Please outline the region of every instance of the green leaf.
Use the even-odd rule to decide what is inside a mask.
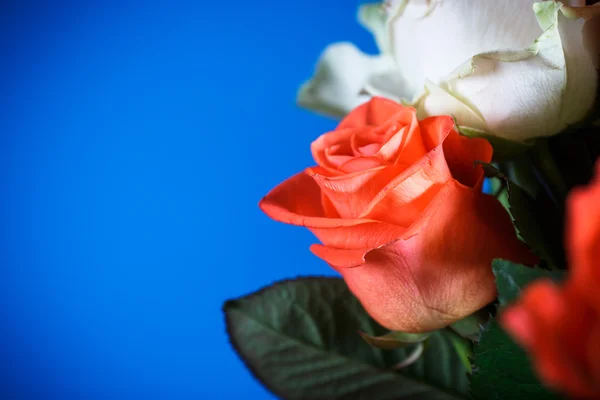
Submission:
[[[514,220],[514,224],[519,234],[523,239],[531,248],[534,253],[544,260],[551,266],[555,266],[564,265],[564,254],[562,244],[562,217],[548,200],[545,203],[540,190],[539,198],[533,199],[524,191],[519,187],[509,181],[508,186],[508,192],[509,210]]]
[[[509,161],[501,163],[500,168],[514,184],[518,185],[522,189],[532,198],[536,198],[540,185],[538,181],[530,159],[527,154],[522,154],[515,157]]]
[[[549,399],[559,399],[557,395],[553,394],[539,382],[532,370],[530,362],[526,354],[505,332],[498,324],[496,320],[492,320],[488,326],[482,331],[480,342],[474,347],[473,373],[470,378],[471,382],[471,393],[475,399],[522,399],[526,400]],[[560,281],[565,275],[565,271],[552,271],[528,267],[508,261],[497,259],[492,262],[492,268],[495,275],[500,305],[503,306],[517,299],[521,291],[532,282],[538,279],[547,278]]]
[[[557,395],[552,393],[540,383],[531,369],[530,361],[524,351],[516,344],[511,339],[498,324],[494,319],[482,333],[481,340],[474,350],[473,373],[470,377],[471,385],[471,394],[475,400],[504,399],[534,400],[543,399],[561,399]]]
[[[556,281],[561,281],[566,275],[566,271],[551,271],[538,268],[533,268],[499,259],[495,259],[492,264],[492,268],[495,275],[499,302],[503,306],[516,300],[523,289],[532,282],[538,279],[545,278],[549,278]]]
[[[501,179],[506,183],[507,199],[502,191],[499,198],[504,207],[508,201],[508,210],[513,220],[514,225],[520,238],[531,248],[532,252],[541,258],[552,268],[564,266],[564,253],[562,245],[562,234],[563,230],[562,217],[555,205],[542,190],[535,190],[535,198],[531,197],[525,190],[492,164],[480,162],[475,163],[481,165],[487,177]],[[529,190],[533,191],[532,186]]]
[[[372,346],[377,348],[390,350],[398,348],[402,348],[424,342],[432,333],[409,333],[394,331],[381,336],[373,336],[360,331],[359,333],[365,341]]]
[[[228,333],[232,344],[254,376],[279,397],[286,399],[348,399],[390,400],[403,399],[439,399],[444,400],[468,398],[468,380],[463,366],[445,332],[438,332],[430,336],[428,348],[417,362],[396,372],[391,368],[407,358],[412,349],[382,350],[369,346],[357,332],[360,331],[372,336],[382,335],[386,331],[371,319],[340,278],[303,278],[298,280],[280,282],[248,296],[226,302],[224,306]]]
[[[507,211],[510,215],[510,206],[508,198],[508,190],[504,187],[499,193],[497,197],[498,200]]]

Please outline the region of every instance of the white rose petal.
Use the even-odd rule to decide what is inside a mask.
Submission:
[[[358,21],[373,34],[379,49],[382,54],[391,54],[392,50],[391,46],[392,42],[391,34],[387,22],[387,14],[386,10],[381,3],[369,3],[371,4],[366,4],[359,7],[358,16]]]
[[[578,38],[574,33],[579,32],[579,39],[563,42],[560,28],[559,19],[566,18],[559,13],[561,3],[549,2],[535,3],[534,10],[543,34],[529,47],[525,49],[508,50],[479,54],[467,62],[472,72],[448,79],[443,85],[455,96],[472,105],[485,120],[489,134],[514,141],[525,141],[530,138],[553,135],[581,119],[587,114],[594,100],[596,75],[590,55],[583,49],[581,35],[584,20],[568,21],[563,26],[562,32],[570,31],[572,37]],[[462,121],[457,117],[461,125],[468,125],[467,121]]]
[[[381,52],[381,57],[366,56],[348,44],[330,48],[321,59],[315,77],[301,89],[300,105],[341,116],[372,96],[382,96],[416,105],[421,115],[452,114],[462,126],[512,141],[524,142],[531,138],[553,135],[584,118],[595,101],[598,76],[595,59],[584,45],[582,10],[571,8],[584,6],[585,0],[572,0],[568,2],[546,1],[536,3],[532,0],[390,0],[383,3],[361,6],[358,19],[374,36]]]
[[[336,43],[326,48],[317,65],[314,77],[300,87],[297,100],[300,106],[317,111],[330,116],[341,117],[370,98],[363,90],[370,77],[380,73],[394,68],[394,61],[389,55],[377,56],[366,55],[350,43]]]

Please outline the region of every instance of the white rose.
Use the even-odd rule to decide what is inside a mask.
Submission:
[[[572,0],[568,6],[556,1],[510,0],[392,0],[384,3],[364,5],[359,10],[359,21],[374,34],[381,54],[376,56],[365,55],[349,42],[330,45],[324,52],[317,66],[315,76],[300,88],[298,99],[301,106],[335,116],[342,116],[372,96],[383,96],[414,105],[422,116],[448,114],[454,116],[462,128],[471,132],[522,142],[532,138],[553,135],[584,118],[592,108],[596,98],[598,74],[596,67],[597,56],[586,49],[582,29],[591,8],[600,11],[600,7],[576,8],[585,5],[585,0]]]

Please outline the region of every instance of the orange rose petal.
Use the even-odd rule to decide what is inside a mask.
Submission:
[[[474,165],[476,161],[488,163],[492,160],[493,149],[489,142],[484,139],[466,137],[459,134],[455,131],[451,130],[443,145],[447,163],[454,177],[463,184],[472,187],[480,187],[483,181],[484,175],[483,167]]]
[[[563,345],[569,349],[570,358],[574,360],[575,364],[583,366],[589,365],[588,358],[592,356],[600,360],[599,356],[590,354],[587,348],[587,343],[596,340],[590,334],[599,316],[584,296],[573,283],[571,278],[562,287],[562,295],[569,306],[565,307],[569,310],[565,316],[560,329],[560,339]]]
[[[339,166],[339,170],[347,174],[352,174],[354,173],[367,171],[376,168],[384,166],[384,164],[380,158],[375,156],[360,156],[348,160]]]
[[[490,267],[492,259],[498,257],[516,260],[526,259],[530,253],[516,238],[508,215],[496,199],[481,194],[454,182],[448,182],[423,213],[425,228],[405,233],[404,238],[370,251],[365,256],[366,264],[353,268],[339,269],[350,288],[370,314],[387,329],[413,332],[439,329],[468,315],[492,301],[496,294],[494,277]],[[495,246],[481,246],[480,243],[495,243]]]
[[[421,120],[420,125],[424,140],[429,148],[433,148],[442,145],[444,150],[446,162],[452,173],[453,177],[463,184],[475,188],[480,188],[483,182],[484,174],[482,167],[474,165],[477,160],[486,163],[491,161],[493,150],[492,146],[485,139],[472,139],[461,135],[456,132],[454,128],[454,122],[451,117],[443,116],[425,118],[427,119]]]
[[[337,227],[333,229],[325,227],[321,228],[310,228],[311,232],[319,239],[324,246],[336,249],[353,251],[357,249],[365,249],[369,250],[391,242],[401,237],[406,231],[406,229],[395,225],[374,221],[364,220],[364,223],[343,227]],[[343,266],[328,259],[323,258],[330,263],[335,267]]]
[[[528,348],[534,343],[536,338],[535,333],[535,327],[529,312],[523,307],[510,307],[502,312],[500,321],[503,326],[521,346]]]
[[[442,149],[438,148],[433,150],[419,161],[388,182],[377,195],[373,197],[368,205],[361,210],[363,214],[357,215],[360,217],[380,220],[407,227],[414,222],[423,209],[422,200],[433,196],[435,191],[440,191],[438,186],[452,180],[452,176],[447,166]],[[401,213],[395,212],[403,206]]]
[[[300,173],[283,182],[266,195],[259,203],[260,209],[270,217],[277,221],[301,226],[320,228],[333,228],[351,226],[362,224],[369,221],[356,219],[326,218],[321,199],[321,191],[319,187],[311,177],[304,173]]]
[[[523,301],[527,304],[533,306],[530,311],[535,316],[536,320],[544,321],[546,325],[553,328],[567,316],[568,310],[564,299],[562,290],[558,287],[550,280],[538,280],[528,287]]]
[[[573,282],[588,296],[588,300],[595,304],[596,309],[600,312],[600,298],[597,291],[600,286],[600,268],[598,268],[600,256],[600,162],[598,162],[599,170],[594,180],[589,186],[572,190],[567,200],[567,217],[566,221],[567,241],[567,250],[570,262]]]
[[[381,124],[375,125],[370,125],[370,136],[375,135],[382,140],[380,142],[386,142],[401,129],[408,126],[409,130],[417,127],[419,122],[416,115],[416,110],[411,107],[406,107],[398,105],[396,112],[388,116],[387,119],[383,120]]]
[[[419,219],[425,210],[444,187],[443,183],[434,183],[424,189],[424,191],[417,197],[408,199],[403,203],[403,196],[398,194],[402,188],[398,187],[388,193],[381,201],[376,203],[372,210],[367,214],[363,216],[365,218],[383,221],[408,228]],[[402,212],[394,212],[398,207],[402,207]],[[404,183],[398,186],[404,186]]]
[[[365,148],[371,146],[377,147],[377,150],[381,145],[383,141],[380,135],[375,128],[353,128],[358,132],[352,135],[350,141],[350,145],[354,153],[358,155],[365,155]],[[377,152],[375,151],[372,155],[373,155]]]
[[[437,116],[426,118],[420,121],[419,124],[425,146],[430,150],[439,146],[445,141],[447,137],[453,129],[454,125],[454,120],[449,116]]]
[[[405,107],[393,101],[379,97],[373,97],[370,101],[361,105],[356,108],[341,121],[336,130],[350,128],[360,128],[370,126],[380,126],[393,116],[404,109],[410,109],[409,107]]]
[[[343,145],[347,146],[348,157],[351,157],[353,152],[349,144],[353,135],[362,132],[362,129],[354,128],[356,129],[342,129],[329,132],[318,137],[311,145],[311,152],[316,163],[323,168],[327,169],[331,173],[338,176],[340,173],[338,169],[339,165],[343,163],[338,161],[328,152],[333,145]]]
[[[369,248],[357,249],[342,249],[330,247],[318,244],[314,244],[310,246],[311,252],[316,256],[324,260],[330,264],[331,267],[338,271],[342,268],[350,268],[365,264],[364,255],[368,252]]]
[[[392,179],[399,174],[399,167],[384,167],[380,166],[375,168],[370,169],[357,173],[344,175],[336,177],[329,177],[321,174],[324,172],[318,168],[310,168],[306,169],[306,174],[312,177],[321,190],[338,212],[341,218],[359,218],[363,214],[365,209],[370,203],[383,189],[389,182]]]
[[[404,143],[408,134],[408,130],[407,127],[404,127],[398,131],[385,143],[374,153],[381,159],[387,161],[391,160],[396,158]]]
[[[410,127],[404,136],[404,141],[396,157],[395,164],[400,164],[410,165],[416,162],[432,149],[426,147],[421,131],[420,125],[415,115],[413,122],[412,120]]]
[[[559,392],[571,394],[571,398],[584,398],[588,399],[592,398],[596,399],[600,398],[597,393],[590,389],[589,384],[576,373],[560,364],[547,353],[542,353],[535,356],[532,361],[540,377],[550,387]]]
[[[378,152],[381,146],[379,143],[371,143],[357,148],[356,151],[358,155],[369,157],[377,155]],[[382,158],[383,157],[377,157],[381,162]]]
[[[589,385],[584,377],[585,373],[581,370],[581,365],[576,362],[573,348],[569,347],[569,342],[565,336],[565,326],[569,321],[569,314],[573,311],[572,304],[567,303],[563,291],[559,289],[552,283],[545,281],[536,282],[526,290],[523,300],[524,306],[528,311],[534,323],[533,328],[535,339],[529,346],[525,346],[531,353],[533,357],[533,363],[541,378],[550,386],[562,392],[580,395],[589,395]]]
[[[334,205],[331,201],[328,196],[321,191],[321,201],[324,213],[324,216],[328,218],[340,218],[340,216],[336,209]]]
[[[593,327],[589,330],[588,339],[585,344],[587,359],[587,365],[589,368],[589,380],[595,388],[595,392],[598,393],[600,399],[600,340],[597,339],[600,338],[600,319],[598,315],[596,316]]]
[[[376,154],[383,160],[391,164],[396,164],[399,162],[409,165],[422,157],[427,151],[423,143],[420,131],[419,122],[416,115],[416,109],[405,107],[389,118],[389,120],[384,124],[366,132],[371,139],[382,144]]]

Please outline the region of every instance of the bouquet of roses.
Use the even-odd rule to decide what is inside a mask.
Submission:
[[[600,109],[597,105],[600,52],[600,7],[584,1],[482,0],[394,0],[360,6],[358,19],[374,36],[381,54],[369,57],[347,42],[328,46],[316,67],[315,76],[299,89],[299,105],[342,119],[336,129],[317,137],[310,148],[316,164],[279,184],[260,201],[260,208],[274,220],[308,228],[320,241],[309,249],[344,278],[303,277],[278,283],[224,305],[227,327],[233,346],[257,379],[276,395],[288,399],[503,399],[600,398],[600,162],[593,166],[600,153]]]

